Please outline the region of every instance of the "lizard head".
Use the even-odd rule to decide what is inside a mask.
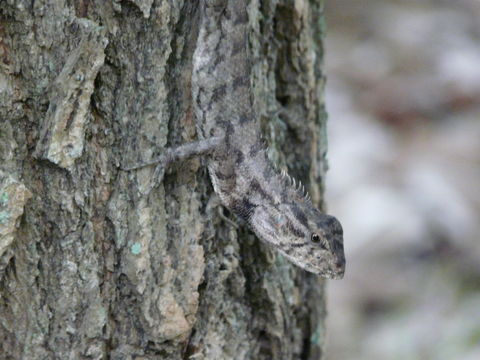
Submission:
[[[273,207],[257,207],[251,217],[250,224],[259,237],[265,241],[272,244],[286,257],[301,268],[324,277],[334,279],[342,279],[345,269],[345,259],[343,245],[343,230],[339,222],[335,217],[321,213],[308,201],[302,202],[286,203]]]

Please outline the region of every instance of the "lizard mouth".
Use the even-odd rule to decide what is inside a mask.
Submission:
[[[302,267],[307,271],[313,273],[317,275],[321,278],[335,280],[339,280],[343,278],[344,276],[345,269],[345,265],[343,264],[340,265],[336,264],[335,265],[330,267],[330,266],[326,268],[324,267],[320,269],[321,268],[315,267]]]
[[[325,278],[335,280],[339,280],[343,278],[344,277],[345,269],[345,262],[344,260],[342,261],[337,261],[329,266],[329,267],[325,272],[325,270],[321,272],[320,273],[319,275]]]
[[[339,280],[343,278],[344,276],[344,271],[340,271],[342,272],[332,272],[330,273],[328,278],[334,280]]]
[[[341,279],[344,277],[345,269],[345,257],[341,256],[337,258],[333,264],[331,264],[331,269],[329,272],[330,278],[336,280]]]
[[[339,280],[343,278],[344,277],[344,273],[343,271],[339,272],[333,271],[324,271],[318,274],[321,278],[333,280]]]

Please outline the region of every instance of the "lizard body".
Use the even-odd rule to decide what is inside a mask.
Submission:
[[[272,245],[295,264],[309,271],[331,277],[339,277],[343,275],[345,263],[343,248],[342,227],[335,218],[321,213],[315,209],[309,199],[282,175],[278,173],[268,159],[261,137],[260,125],[254,113],[250,87],[250,66],[247,55],[247,32],[248,18],[245,1],[233,0],[202,0],[202,22],[193,59],[193,71],[192,80],[194,105],[198,131],[202,138],[223,137],[224,141],[211,154],[207,161],[210,175],[215,191],[220,197],[224,205],[246,221],[259,238]]]
[[[247,31],[248,19],[245,0],[200,0],[202,16],[200,30],[193,58],[192,97],[200,141],[188,152],[183,151],[184,155],[199,155],[197,144],[203,146],[202,152],[210,152],[207,158],[209,173],[214,189],[224,205],[245,221],[260,239],[271,245],[291,261],[305,270],[330,278],[342,278],[345,267],[342,227],[336,218],[322,213],[314,207],[309,198],[295,186],[295,181],[290,181],[288,176],[280,174],[269,161],[261,136],[260,124],[254,113],[250,84],[250,67],[247,55]],[[174,150],[168,150],[156,172],[156,177],[173,160],[182,157]],[[183,145],[184,150],[188,145]]]

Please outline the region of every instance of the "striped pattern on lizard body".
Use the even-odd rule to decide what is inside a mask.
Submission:
[[[259,238],[274,247],[295,264],[308,271],[330,278],[342,278],[345,267],[342,227],[336,219],[317,210],[306,196],[286,176],[279,174],[268,160],[261,136],[260,124],[254,112],[250,82],[250,66],[247,54],[247,32],[248,18],[245,0],[200,0],[202,20],[193,59],[192,93],[198,133],[201,139],[219,138],[223,141],[208,156],[208,168],[215,191],[220,197],[223,204],[248,223]]]

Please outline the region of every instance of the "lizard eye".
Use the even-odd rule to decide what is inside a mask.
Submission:
[[[319,235],[315,233],[314,232],[311,236],[311,238],[312,242],[316,243],[320,243],[321,240]]]
[[[326,249],[326,245],[324,240],[323,242],[322,239],[319,234],[313,233],[311,236],[311,241],[314,243],[319,244],[322,249]]]

